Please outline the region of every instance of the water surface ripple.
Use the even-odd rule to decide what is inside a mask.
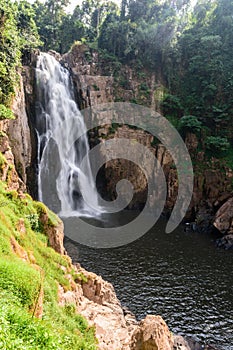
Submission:
[[[165,223],[161,221],[152,230],[139,240],[129,245],[114,249],[91,249],[66,240],[66,248],[74,260],[81,263],[85,268],[100,275],[114,285],[118,298],[126,306],[140,319],[149,314],[159,314],[164,318],[173,333],[190,336],[198,341],[215,345],[220,349],[233,350],[233,252],[227,252],[216,248],[212,236],[194,233],[184,233],[182,227],[170,234],[164,234]]]

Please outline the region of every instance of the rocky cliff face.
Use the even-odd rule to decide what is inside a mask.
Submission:
[[[21,75],[20,77],[20,86],[17,92],[12,106],[12,110],[15,116],[15,120],[9,122],[8,134],[10,138],[10,142],[12,147],[12,151],[14,155],[16,162],[15,166],[20,177],[25,184],[27,183],[28,170],[31,165],[32,148],[30,131],[28,122],[28,118],[26,112],[26,107],[24,89],[23,80]]]
[[[9,138],[5,131],[1,131],[0,138],[0,150],[1,154],[0,169],[0,181],[2,181],[6,183],[9,190],[14,190],[24,192],[26,188],[25,184],[23,182],[19,177],[17,172],[15,168],[15,161],[10,142]],[[8,124],[6,124],[2,121],[0,121],[0,128],[4,129],[8,129]]]
[[[120,65],[110,60],[102,54],[90,49],[84,45],[77,45],[67,54],[63,56],[61,62],[71,70],[78,95],[80,108],[91,107],[103,103],[122,101],[133,102],[154,108],[159,112],[159,103],[164,95],[159,79],[144,72],[125,66]],[[200,230],[206,230],[216,211],[231,196],[233,172],[222,165],[214,158],[206,162],[204,153],[198,151],[198,137],[194,134],[187,132],[185,142],[193,160],[195,173],[193,197],[186,218],[191,221],[196,219],[196,223]],[[125,125],[117,127],[113,130],[109,125],[104,125],[100,128],[92,132],[90,138],[92,146],[100,142],[100,157],[102,152],[101,145],[106,139],[124,137],[139,142],[151,150],[155,154],[163,169],[167,182],[167,194],[166,209],[171,210],[175,203],[178,190],[178,181],[177,174],[172,157],[163,145],[155,142],[152,136],[141,130],[135,130]],[[144,205],[147,195],[147,182],[143,173],[140,168],[124,160],[114,160],[106,163],[99,179],[99,190],[104,195],[108,194],[108,199],[116,199],[116,183],[123,178],[129,179],[135,187],[135,194],[129,208],[139,208]],[[100,113],[97,117],[99,125],[104,118]],[[153,166],[149,178],[153,179]]]
[[[19,84],[14,97],[11,108],[15,116],[15,120],[4,120],[0,121],[0,126],[1,138],[4,134],[4,140],[0,141],[0,144],[3,145],[11,151],[11,162],[17,172],[18,179],[20,186],[28,190],[35,199],[37,195],[36,172],[35,168],[37,155],[37,144],[36,137],[33,125],[35,116],[36,103],[35,98],[35,69],[34,69],[39,51],[35,51],[30,54],[30,58],[26,63],[29,65],[22,66],[19,75]],[[1,151],[4,155],[6,150]]]
[[[119,101],[136,102],[159,110],[159,104],[163,94],[162,85],[158,77],[150,76],[146,72],[121,65],[110,58],[83,45],[76,45],[70,52],[62,57],[53,52],[57,59],[71,71],[77,94],[77,100],[81,109],[95,106],[99,104]],[[36,172],[35,168],[37,153],[36,138],[33,129],[33,122],[35,115],[35,88],[34,69],[37,52],[31,56],[31,66],[25,66],[22,73],[24,84],[23,90],[22,80],[13,105],[13,110],[16,116],[16,121],[1,122],[1,128],[10,134],[9,144],[15,157],[15,166],[22,181],[29,185],[30,193],[36,198]],[[200,230],[206,230],[217,211],[225,201],[231,197],[233,172],[224,167],[215,159],[209,160],[207,164],[203,153],[198,151],[199,140],[195,134],[187,133],[185,143],[192,157],[195,171],[193,196],[186,219],[195,221]],[[104,142],[110,138],[118,139],[123,137],[142,144],[154,154],[162,166],[167,182],[167,198],[165,207],[169,212],[175,204],[178,190],[178,181],[177,174],[172,157],[163,145],[159,143],[149,134],[141,130],[133,129],[126,125],[122,126],[103,125],[89,134],[92,147],[100,143],[100,158],[104,158]],[[145,175],[141,169],[133,163],[119,158],[106,163],[101,170],[97,185],[103,197],[112,200],[116,198],[116,184],[123,178],[127,179],[134,185],[134,197],[129,205],[129,209],[139,209],[144,206],[147,198],[147,181]],[[105,118],[101,113],[95,117],[100,125]],[[155,173],[151,164],[148,176],[153,180]],[[151,205],[156,200],[150,197]]]
[[[26,191],[26,187],[28,170],[31,164],[31,142],[30,131],[26,112],[23,82],[22,76],[20,74],[20,83],[12,105],[12,110],[15,116],[15,120],[4,120],[0,121],[0,151],[5,158],[6,162],[2,165],[1,176],[1,180],[7,182],[9,190],[10,189]]]
[[[58,287],[58,298],[61,306],[72,304],[76,305],[76,311],[86,317],[90,325],[94,325],[96,330],[96,336],[98,340],[98,348],[101,350],[121,350],[158,349],[169,350],[173,350],[174,339],[167,326],[160,316],[149,316],[144,320],[139,323],[129,311],[125,312],[122,308],[120,303],[111,284],[103,280],[101,277],[86,271],[78,265],[73,265],[71,260],[67,255],[68,267],[60,266],[61,269],[65,269],[65,277],[69,282],[72,288],[68,291],[60,285]],[[30,103],[26,108],[22,79],[20,87],[16,95],[12,108],[16,117],[15,121],[0,121],[0,150],[1,154],[0,163],[0,180],[7,183],[7,191],[15,191],[17,198],[25,199],[26,184],[28,180],[28,169],[31,165],[32,155],[32,140],[26,112],[30,107]],[[41,203],[39,219],[48,238],[49,245],[58,253],[62,255],[66,254],[63,243],[64,234],[62,222],[59,220],[51,225],[47,209]],[[32,253],[28,253],[12,235],[10,243],[12,250],[16,255],[26,263],[33,264],[34,268],[42,270],[36,264],[36,260]],[[29,68],[24,70],[26,82],[25,87],[28,97],[33,105],[32,72]],[[32,314],[40,319],[43,314],[43,303],[44,293],[43,286],[41,285],[37,301],[37,305]],[[24,219],[20,219],[15,228],[20,234],[25,235],[27,230],[25,226]]]
[[[154,76],[150,76],[145,72],[141,72],[113,61],[109,58],[84,45],[75,46],[69,53],[61,57],[53,53],[59,61],[71,71],[77,94],[77,98],[80,108],[91,107],[104,103],[119,101],[136,102],[159,109],[159,102],[163,93],[159,79]],[[19,180],[15,180],[14,170],[5,168],[3,178],[8,177],[14,183],[19,182],[21,187],[28,185],[31,194],[36,198],[36,172],[35,168],[37,153],[36,138],[33,129],[33,122],[35,115],[35,88],[34,69],[37,52],[31,56],[31,66],[25,66],[23,70],[19,88],[12,106],[16,119],[12,121],[1,121],[0,126],[2,133],[2,152],[15,167],[19,176]],[[233,174],[231,170],[224,167],[215,159],[211,159],[206,163],[204,153],[197,150],[199,141],[196,135],[192,133],[187,133],[185,141],[187,148],[192,156],[195,172],[193,196],[186,219],[196,221],[196,227],[205,231],[213,220],[215,213],[232,195],[232,182]],[[111,126],[104,124],[99,128],[90,132],[91,147],[100,144],[100,159],[104,153],[104,142],[110,138],[119,139],[123,137],[142,144],[154,154],[162,166],[167,182],[167,198],[165,207],[169,212],[175,204],[178,190],[178,181],[177,174],[172,157],[163,145],[159,143],[149,134],[142,130],[133,129],[126,125]],[[145,175],[141,169],[133,163],[119,158],[106,163],[101,170],[97,185],[104,198],[112,200],[116,198],[116,184],[123,178],[128,179],[134,186],[134,197],[129,205],[129,209],[139,209],[145,204],[147,197],[147,181]],[[153,180],[154,176],[153,166],[149,166],[149,179]],[[104,117],[101,113],[96,116],[100,125]],[[152,205],[156,198],[150,198]],[[222,232],[219,225],[214,225]],[[231,233],[228,229],[224,234]],[[146,157],[142,161],[147,162]]]
[[[150,76],[146,72],[121,65],[110,58],[83,45],[77,45],[67,54],[61,57],[55,53],[50,53],[55,55],[58,60],[71,71],[77,94],[77,98],[80,108],[92,107],[104,103],[119,101],[136,102],[159,110],[159,102],[164,94],[158,77]],[[2,151],[15,168],[19,176],[20,187],[26,186],[35,198],[37,193],[36,174],[36,163],[37,151],[36,138],[33,128],[33,124],[35,116],[35,65],[37,53],[32,53],[31,58],[31,65],[23,67],[20,85],[12,106],[16,119],[12,121],[1,121],[0,126],[2,133]],[[232,195],[232,184],[233,172],[225,167],[216,159],[212,159],[206,162],[204,153],[197,150],[199,141],[196,135],[192,133],[187,133],[185,143],[192,157],[195,172],[193,196],[186,219],[196,221],[196,227],[205,231],[212,224],[215,213]],[[178,190],[178,181],[177,174],[172,157],[163,145],[159,143],[149,134],[141,130],[133,129],[126,125],[111,126],[103,124],[99,129],[90,132],[91,147],[100,144],[100,159],[104,154],[104,142],[110,138],[118,139],[123,137],[142,144],[154,154],[162,166],[167,182],[167,198],[165,207],[169,212],[175,204]],[[106,163],[101,170],[97,185],[103,197],[112,200],[116,198],[116,184],[123,178],[128,179],[134,186],[134,197],[129,205],[129,209],[138,209],[144,206],[147,198],[147,181],[144,173],[137,165],[119,158]],[[13,170],[5,168],[3,178],[7,177],[14,183],[16,177]],[[154,179],[154,171],[153,166],[149,166],[149,179]],[[101,113],[96,116],[100,125],[104,117]],[[155,201],[155,198],[150,198],[151,204]],[[228,229],[224,234],[231,233]],[[219,229],[218,225],[214,226]]]

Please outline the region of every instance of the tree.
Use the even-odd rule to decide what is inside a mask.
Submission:
[[[40,43],[38,32],[34,19],[35,15],[32,5],[26,1],[22,0],[19,2],[13,2],[6,0],[1,0],[0,3],[0,97],[1,115],[10,115],[3,106],[9,107],[11,104],[19,78],[17,71],[17,69],[21,64],[21,58],[25,51],[30,50],[37,47]]]
[[[33,48],[37,48],[38,46],[42,44],[40,40],[37,27],[35,21],[35,13],[33,8],[31,4],[24,0],[21,0],[18,5],[18,8],[16,16],[17,25],[18,31],[21,41],[21,45],[24,49],[25,50],[29,50]]]
[[[225,138],[217,136],[208,136],[206,140],[206,147],[212,154],[217,155],[219,156],[225,152],[230,148],[230,144],[227,139],[228,138]]]
[[[122,0],[121,2],[121,6],[120,17],[121,21],[125,20],[126,16],[127,9],[128,5],[128,0]]]
[[[189,116],[184,116],[180,119],[179,124],[179,126],[180,130],[192,132],[198,132],[201,130],[202,124],[197,118],[196,116],[188,115]]]
[[[61,28],[64,18],[68,15],[65,13],[65,9],[69,4],[71,0],[46,0],[44,4],[37,0],[33,5],[35,11],[36,17],[35,21],[41,38],[43,42],[43,49],[46,51],[52,49],[59,51],[61,50],[61,43],[60,36]]]
[[[80,41],[83,39],[82,38],[86,37],[86,28],[85,26],[81,20],[77,15],[77,8],[76,11],[71,15],[67,14],[63,19],[62,23],[60,27],[60,32],[59,36],[60,42],[60,52],[63,53],[67,52],[75,41]]]
[[[17,22],[15,16],[17,12],[17,3],[10,3],[6,0],[1,0],[0,5],[0,104],[6,105],[8,107],[10,106],[12,99],[14,95],[16,85],[18,80],[18,76],[16,71],[16,67],[20,66],[21,50],[21,44],[17,27]]]
[[[224,137],[226,120],[230,121],[229,117],[233,110],[231,99],[233,92],[233,64],[232,60],[233,50],[232,46],[233,38],[233,7],[232,3],[226,0],[215,1],[205,0],[200,0],[195,7],[186,28],[180,36],[173,50],[170,54],[170,68],[166,70],[168,73],[167,78],[172,93],[178,95],[185,110],[185,114],[195,114],[205,125],[211,129],[213,133],[220,132]]]
[[[135,37],[136,33],[136,28],[135,24],[128,21],[120,21],[120,16],[116,14],[111,14],[107,16],[107,17],[102,26],[99,38],[98,39],[98,47],[107,50],[111,54],[115,55],[120,60],[125,63],[131,61],[129,60],[135,57],[136,41]]]

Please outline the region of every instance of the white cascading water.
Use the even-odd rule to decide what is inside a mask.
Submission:
[[[38,138],[38,186],[39,200],[43,202],[50,208],[62,216],[82,215],[89,216],[95,216],[102,211],[98,203],[98,196],[88,156],[89,146],[86,134],[86,129],[83,117],[76,104],[74,96],[74,89],[70,77],[69,71],[60,65],[60,64],[52,55],[41,53],[38,58],[36,71],[37,93],[36,116],[36,130]],[[84,156],[86,156],[85,168],[80,169],[80,165]],[[81,136],[76,140],[75,129]],[[88,205],[84,199],[83,198],[88,198]]]

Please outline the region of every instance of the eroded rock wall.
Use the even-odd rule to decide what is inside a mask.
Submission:
[[[20,85],[13,102],[12,109],[15,116],[15,120],[9,121],[7,133],[9,136],[10,142],[14,156],[15,160],[15,165],[18,173],[20,177],[25,184],[27,183],[27,176],[28,170],[31,165],[32,148],[31,135],[28,121],[28,117],[26,111],[26,107],[24,90],[23,79],[21,74],[20,77]]]
[[[31,165],[31,154],[32,154],[30,130],[27,117],[23,81],[22,75],[19,75],[20,82],[11,108],[15,116],[15,120],[0,120],[0,150],[6,161],[2,166],[1,175],[1,180],[6,182],[10,190],[19,190],[26,191],[27,176],[28,170]]]
[[[109,103],[120,100],[129,102],[141,95],[147,96],[145,105],[158,108],[155,95],[160,83],[155,76],[145,78],[145,72],[137,73],[131,68],[126,66],[117,67],[116,63],[109,61],[94,50],[90,50],[86,45],[75,46],[72,51],[62,57],[56,57],[65,66],[71,70],[80,108],[91,107],[104,103]],[[21,188],[25,184],[29,184],[30,193],[36,198],[36,171],[35,167],[37,154],[36,136],[33,130],[33,118],[35,118],[35,65],[37,53],[31,56],[31,65],[23,67],[20,85],[12,106],[16,119],[12,121],[0,121],[0,128],[6,135],[2,135],[2,149],[9,161],[8,163],[15,167],[19,176]],[[193,196],[186,219],[194,220],[203,230],[207,229],[217,211],[232,195],[232,182],[233,174],[231,170],[223,167],[217,159],[210,159],[206,165],[205,154],[198,151],[199,141],[196,135],[190,132],[186,134],[185,143],[192,157],[195,172]],[[105,142],[110,139],[118,139],[125,138],[140,143],[152,152],[161,164],[167,183],[167,198],[165,208],[170,211],[175,204],[178,191],[178,181],[177,174],[172,157],[163,145],[159,143],[147,132],[123,125],[113,127],[103,124],[105,116],[102,112],[95,116],[98,124],[103,126],[90,132],[91,148],[99,143],[100,149],[99,158],[104,160]],[[141,168],[131,162],[121,159],[116,159],[105,163],[98,179],[99,190],[105,198],[112,200],[116,198],[116,184],[122,179],[127,179],[134,185],[134,197],[128,207],[130,209],[141,209],[147,200],[147,180]],[[3,178],[9,177],[13,184],[17,182],[14,170],[5,168]],[[150,181],[154,181],[155,175],[154,165],[150,164],[146,166],[149,170],[148,177]],[[156,198],[152,195],[149,199],[152,206]],[[141,163],[148,163],[145,155]],[[121,75],[126,79],[123,84]],[[148,93],[144,91],[147,85]],[[226,230],[223,234],[231,233]],[[220,232],[224,232],[216,226]]]
[[[0,129],[1,133],[0,138],[0,145],[2,154],[5,156],[8,165],[5,167],[5,171],[8,175],[3,176],[2,180],[7,182],[11,178],[12,185],[8,185],[15,189],[20,188],[25,191],[31,183],[36,183],[35,172],[32,172],[33,156],[36,152],[35,141],[32,136],[32,129],[30,126],[30,119],[28,113],[28,107],[26,101],[25,94],[33,96],[34,94],[32,82],[33,80],[31,76],[28,72],[31,72],[31,68],[26,67],[21,70],[19,77],[19,83],[11,108],[14,114],[15,118],[14,120],[4,120],[0,121]],[[34,97],[30,103],[35,104]],[[10,169],[12,174],[10,176],[9,173]]]
[[[71,70],[79,98],[80,108],[92,107],[99,104],[119,101],[134,102],[159,110],[159,102],[163,94],[161,79],[154,76],[150,76],[145,72],[124,65],[118,66],[116,62],[109,60],[100,53],[83,45],[77,45],[67,54],[63,56],[61,62]],[[219,207],[232,195],[232,180],[233,174],[231,170],[223,167],[217,159],[210,159],[207,163],[204,153],[198,151],[199,140],[196,135],[190,132],[186,134],[185,143],[192,157],[195,172],[193,196],[186,219],[195,220],[202,230],[206,230]],[[168,151],[163,145],[157,142],[148,134],[141,130],[136,130],[124,125],[114,129],[108,125],[103,125],[97,130],[90,132],[91,145],[94,146],[100,142],[100,159],[104,149],[103,144],[107,139],[124,137],[140,143],[150,149],[159,161],[163,169],[167,183],[167,194],[166,209],[171,210],[175,204],[178,190],[178,179],[174,163]],[[140,168],[124,160],[113,160],[105,165],[99,178],[99,189],[102,194],[109,199],[116,199],[116,183],[123,178],[129,179],[135,187],[135,194],[129,208],[139,208],[144,205],[147,197],[147,183],[144,175]],[[105,118],[101,113],[95,117],[100,125]],[[154,169],[152,165],[149,179],[154,179]]]

